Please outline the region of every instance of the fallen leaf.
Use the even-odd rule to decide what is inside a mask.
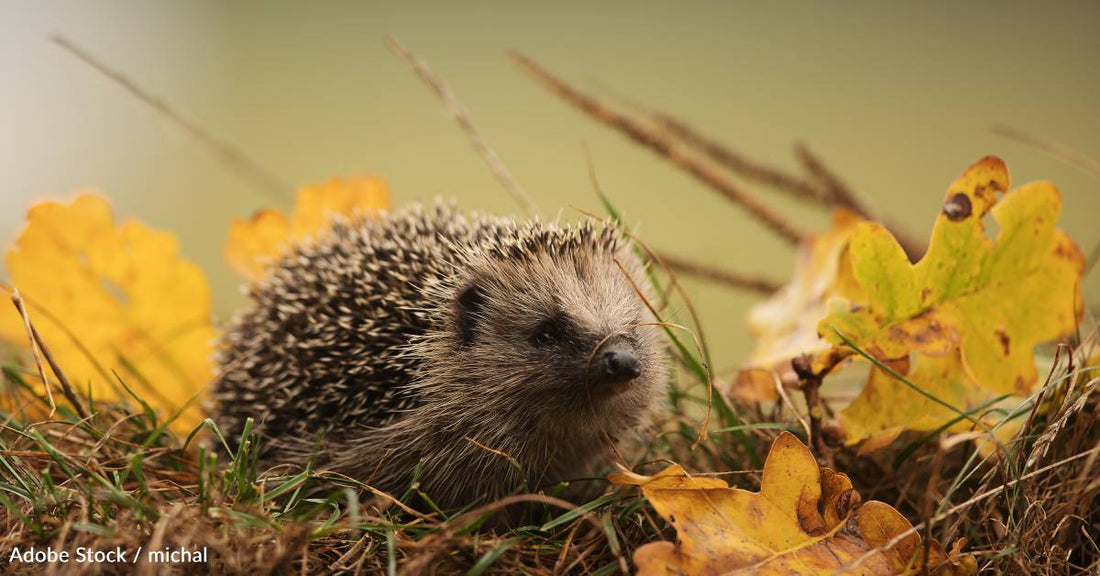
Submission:
[[[732,398],[745,403],[774,402],[780,397],[778,386],[783,386],[797,381],[797,375],[787,366],[778,365],[774,368],[749,367],[738,371],[727,389],[728,395]]]
[[[171,413],[203,391],[212,373],[211,354],[215,331],[211,324],[211,297],[206,278],[196,265],[180,257],[178,241],[171,233],[154,230],[131,218],[116,225],[109,202],[95,193],[82,193],[69,203],[46,201],[33,205],[26,215],[26,226],[6,254],[6,266],[12,284],[19,289],[27,303],[29,315],[73,385],[82,390],[89,388],[95,399],[118,398],[119,388],[114,373],[155,408]],[[29,346],[23,322],[12,306],[0,306],[0,338],[22,347]],[[178,422],[180,429],[190,429],[200,420],[197,407],[184,414]]]
[[[749,311],[748,324],[756,344],[748,363],[749,367],[738,376],[730,390],[731,395],[746,401],[775,400],[777,396],[772,370],[782,377],[790,370],[790,360],[803,354],[814,354],[828,350],[832,345],[818,334],[818,322],[826,313],[829,299],[838,296],[853,299],[861,298],[861,288],[854,280],[846,253],[849,237],[861,219],[847,210],[836,210],[830,230],[822,234],[810,236],[799,244],[794,274],[790,282],[765,301],[756,305]]]
[[[966,411],[985,405],[1003,396],[1009,396],[994,407],[1015,407],[1031,392],[1039,381],[1033,347],[1072,332],[1083,309],[1079,286],[1085,258],[1067,234],[1055,228],[1062,204],[1057,189],[1049,182],[1030,183],[1006,193],[999,203],[995,194],[1009,189],[1008,171],[1002,161],[990,156],[972,165],[948,190],[942,211],[935,224],[927,253],[913,265],[889,231],[879,223],[859,223],[852,232],[848,249],[854,277],[866,296],[861,300],[835,298],[819,326],[820,333],[835,345],[845,346],[840,334],[899,373],[924,391],[954,407],[954,411],[929,399],[877,368],[859,397],[840,414],[850,444],[878,433],[895,434],[899,427],[915,430],[934,430]],[[982,219],[989,212],[999,228],[994,240],[987,239]],[[950,429],[962,431],[974,428],[973,423],[963,418]],[[1002,426],[1001,436],[1009,435],[1013,426]]]
[[[302,187],[297,191],[295,204],[290,218],[278,210],[266,209],[259,211],[249,220],[236,219],[232,222],[224,254],[231,267],[244,277],[257,278],[263,275],[270,263],[293,245],[325,231],[333,215],[351,216],[387,209],[390,205],[389,192],[385,183],[376,177],[333,178],[320,185]]]
[[[774,442],[765,463],[759,493],[730,487],[722,480],[688,475],[676,464],[651,477],[621,473],[608,478],[617,485],[637,485],[656,511],[676,529],[677,542],[653,542],[639,547],[633,555],[640,576],[686,574],[701,576],[716,574],[833,574],[843,567],[846,573],[876,575],[911,574],[920,571],[924,558],[920,536],[914,532],[890,546],[890,542],[913,526],[891,506],[873,501],[862,504],[847,476],[827,468],[820,469],[811,452],[792,434],[785,432]],[[976,574],[977,568],[975,558],[961,553],[961,542],[947,552],[934,539],[929,546],[929,574]]]

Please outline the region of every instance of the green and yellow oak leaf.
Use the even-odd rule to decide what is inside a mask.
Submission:
[[[676,464],[651,477],[628,473],[613,474],[609,479],[618,485],[637,485],[656,511],[677,530],[676,542],[653,542],[639,547],[633,555],[640,576],[687,574],[701,576],[721,574],[832,574],[843,568],[847,574],[886,575],[920,573],[925,556],[920,537],[916,532],[901,536],[913,527],[901,514],[887,504],[871,501],[863,504],[847,476],[827,468],[820,469],[811,452],[793,435],[784,432],[773,444],[766,460],[759,493],[730,487],[720,479],[690,476]],[[928,574],[975,574],[977,569],[975,558],[960,552],[965,542],[959,542],[948,552],[934,539],[928,547]]]
[[[68,203],[46,201],[35,204],[27,213],[25,228],[7,251],[5,261],[10,283],[21,292],[33,323],[70,381],[81,390],[90,389],[95,399],[117,398],[120,390],[115,374],[151,405],[169,414],[193,400],[206,386],[212,374],[211,352],[216,334],[211,322],[211,295],[205,275],[196,265],[180,257],[178,240],[171,233],[155,230],[132,218],[116,224],[109,201],[95,193],[82,193]],[[18,346],[30,346],[24,324],[13,306],[0,306],[0,338]],[[176,421],[181,430],[190,430],[202,418],[195,404]]]
[[[972,165],[948,190],[943,210],[935,223],[927,252],[919,262],[912,265],[890,232],[879,223],[858,223],[847,246],[854,277],[865,293],[865,299],[834,299],[818,331],[835,345],[844,346],[841,334],[922,389],[962,411],[972,410],[1003,396],[1027,396],[1039,381],[1033,347],[1072,332],[1083,308],[1079,285],[1085,258],[1067,234],[1055,227],[1062,207],[1058,190],[1049,182],[1033,182],[1007,192],[998,203],[997,194],[1009,189],[1008,171],[1001,160],[989,156]],[[934,430],[959,413],[930,403],[928,399],[877,368],[865,389],[841,415],[850,444],[874,434],[895,434],[899,429]],[[987,238],[982,219],[988,212],[999,228],[993,241]],[[970,429],[973,423],[960,420],[953,429]]]
[[[257,212],[248,220],[237,219],[232,223],[224,252],[226,259],[233,269],[246,278],[254,279],[263,275],[269,263],[295,244],[326,230],[333,215],[351,216],[388,209],[390,205],[390,195],[386,183],[378,178],[366,176],[347,178],[332,178],[322,184],[302,187],[296,193],[295,205],[289,217],[279,210],[265,209]]]

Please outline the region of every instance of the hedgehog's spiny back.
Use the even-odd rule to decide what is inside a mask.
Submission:
[[[319,425],[330,428],[362,422],[383,423],[399,411],[414,406],[417,400],[403,388],[416,368],[416,359],[399,355],[398,348],[427,329],[428,318],[421,288],[428,280],[452,273],[457,248],[497,226],[482,221],[475,226],[447,207],[426,210],[415,208],[383,217],[339,223],[320,241],[300,247],[276,266],[271,274],[252,288],[253,307],[235,320],[223,340],[219,360],[221,370],[213,391],[220,424],[236,435],[249,415],[264,422],[267,435],[317,434]]]

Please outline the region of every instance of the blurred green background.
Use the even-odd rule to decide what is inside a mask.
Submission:
[[[1100,179],[991,131],[994,125],[1011,125],[1100,160],[1100,6],[1098,2],[751,3],[675,2],[446,2],[378,4],[363,2],[0,2],[0,240],[14,239],[30,202],[92,186],[111,197],[119,216],[132,216],[179,234],[184,254],[208,272],[222,320],[243,304],[238,281],[220,255],[230,222],[272,202],[164,118],[47,40],[60,33],[118,69],[218,137],[235,144],[290,184],[316,183],[332,176],[367,171],[387,178],[398,202],[453,196],[462,206],[509,214],[517,210],[432,94],[382,43],[392,32],[450,83],[488,140],[547,215],[571,205],[600,210],[587,177],[585,146],[590,150],[603,186],[652,246],[783,281],[791,273],[793,251],[717,194],[551,97],[507,61],[505,50],[518,47],[564,77],[609,99],[628,97],[667,110],[761,159],[794,169],[793,142],[809,142],[864,198],[923,238],[928,232],[950,181],[979,156],[996,153],[1006,159],[1016,183],[1048,178],[1059,184],[1066,202],[1062,222],[1086,252],[1100,240]],[[743,316],[756,297],[688,281],[721,370],[742,361],[750,347]],[[824,227],[825,215],[780,200],[776,205],[807,226]],[[1084,287],[1090,303],[1100,297],[1100,273],[1093,273]]]

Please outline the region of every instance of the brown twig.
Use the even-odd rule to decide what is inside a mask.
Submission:
[[[699,150],[711,159],[743,177],[755,180],[803,200],[808,200],[828,205],[829,199],[824,188],[813,183],[786,173],[781,170],[758,162],[704,134],[692,126],[681,120],[659,111],[649,110],[649,114],[658,125],[687,145]]]
[[[550,72],[533,60],[520,53],[512,51],[511,56],[520,67],[558,96],[595,119],[619,131],[637,143],[666,159],[745,209],[781,237],[794,245],[806,235],[781,215],[765,205],[757,198],[722,174],[677,146],[669,137],[647,127],[578,90]]]
[[[796,155],[812,178],[808,180],[752,159],[679,119],[662,111],[652,109],[631,100],[631,105],[644,111],[659,126],[684,143],[699,150],[711,159],[743,177],[755,180],[803,200],[815,201],[825,206],[841,205],[855,212],[865,219],[874,220],[875,216],[868,206],[860,201],[847,185],[813,153],[803,143],[795,144]]]
[[[799,379],[801,389],[804,394],[810,419],[811,443],[817,456],[826,460],[831,467],[833,451],[829,449],[823,430],[823,425],[825,413],[824,407],[820,394],[820,390],[824,377],[851,355],[850,351],[842,349],[834,349],[829,353],[823,356],[816,361],[812,355],[804,354],[791,360],[791,367]]]
[[[824,415],[819,392],[823,379],[823,374],[817,374],[812,369],[812,358],[808,355],[802,355],[792,360],[791,365],[800,380],[801,389],[804,394],[810,419],[811,436],[810,441],[818,457],[824,457],[826,453],[826,447],[823,440],[822,425]]]
[[[1043,139],[1018,129],[1004,125],[997,125],[992,128],[993,133],[1008,138],[1036,149],[1077,168],[1095,177],[1100,178],[1100,163],[1093,159],[1069,147],[1059,143]]]
[[[1079,169],[1096,178],[1100,178],[1100,163],[1093,159],[1069,147],[1059,143],[1043,139],[1018,129],[1003,125],[999,125],[992,128],[994,133],[1034,148]],[[1083,274],[1087,277],[1100,259],[1100,242],[1097,242],[1089,252]]]
[[[34,357],[39,374],[43,381],[51,407],[51,417],[56,407],[50,385],[40,359],[39,351],[60,383],[63,392],[81,419],[88,419],[89,415],[64,373],[30,319],[23,300],[18,289],[14,289],[11,298],[16,309],[22,318],[31,344],[32,353]]]
[[[821,158],[814,153],[804,143],[796,143],[795,148],[796,155],[804,167],[822,187],[825,201],[831,205],[838,205],[850,209],[865,219],[872,220],[876,219],[871,209],[861,202],[846,184],[830,169],[825,165]]]
[[[1100,444],[1090,450],[1073,455],[1007,482],[997,487],[978,494],[963,502],[933,516],[929,521],[938,521],[951,516],[977,503],[997,495],[1022,482],[1046,473],[1068,463],[1082,458],[1086,458],[1100,452]],[[912,534],[918,533],[925,525],[924,521],[895,535],[889,540],[847,563],[837,568],[834,573],[850,573],[858,569],[864,562],[886,550],[890,550]]]
[[[386,43],[391,50],[408,64],[415,72],[436,94],[444,104],[448,112],[464,133],[477,153],[482,157],[499,183],[504,187],[516,202],[530,215],[538,215],[537,208],[497,154],[484,140],[474,125],[468,111],[455,96],[447,84],[431,70],[427,63],[410,52],[395,38],[391,35],[386,37]]]
[[[685,144],[699,150],[713,161],[746,178],[755,180],[801,200],[818,203],[826,207],[840,206],[853,212],[867,220],[879,220],[874,211],[853,192],[820,157],[802,143],[796,144],[795,149],[797,157],[811,177],[810,181],[756,161],[705,134],[681,120],[663,112],[642,107],[657,125]],[[895,226],[887,226],[914,262],[924,253],[926,246]]]
[[[65,50],[123,88],[140,101],[144,103],[181,128],[191,137],[196,140],[227,166],[253,183],[259,191],[278,202],[284,201],[292,195],[293,187],[284,182],[257,162],[229,143],[214,137],[196,123],[184,117],[169,106],[167,102],[145,90],[120,72],[110,67],[62,35],[55,35],[51,37],[52,42]]]
[[[666,252],[659,252],[660,258],[669,269],[715,283],[756,292],[767,296],[778,290],[780,284],[768,279],[746,275],[732,269],[711,266],[677,256],[670,255]]]
[[[825,191],[830,204],[843,207],[852,211],[864,219],[882,221],[869,206],[864,203],[823,161],[820,157],[813,152],[804,144],[798,143],[795,148],[798,158],[808,172],[818,181]],[[898,226],[885,221],[884,223],[909,257],[911,261],[916,261],[925,253],[927,246],[907,233]]]
[[[1087,276],[1095,266],[1095,265],[1100,259],[1100,242],[1097,242],[1090,251],[1090,252],[1086,259],[1086,264],[1083,272],[1083,276]]]
[[[56,410],[56,405],[48,377],[42,364],[41,356],[37,345],[34,330],[25,309],[23,301],[19,293],[18,289],[14,289],[11,296],[11,300],[22,318],[25,330],[30,344],[32,356],[35,362],[36,368],[44,386],[50,409],[49,415],[52,416]]]

